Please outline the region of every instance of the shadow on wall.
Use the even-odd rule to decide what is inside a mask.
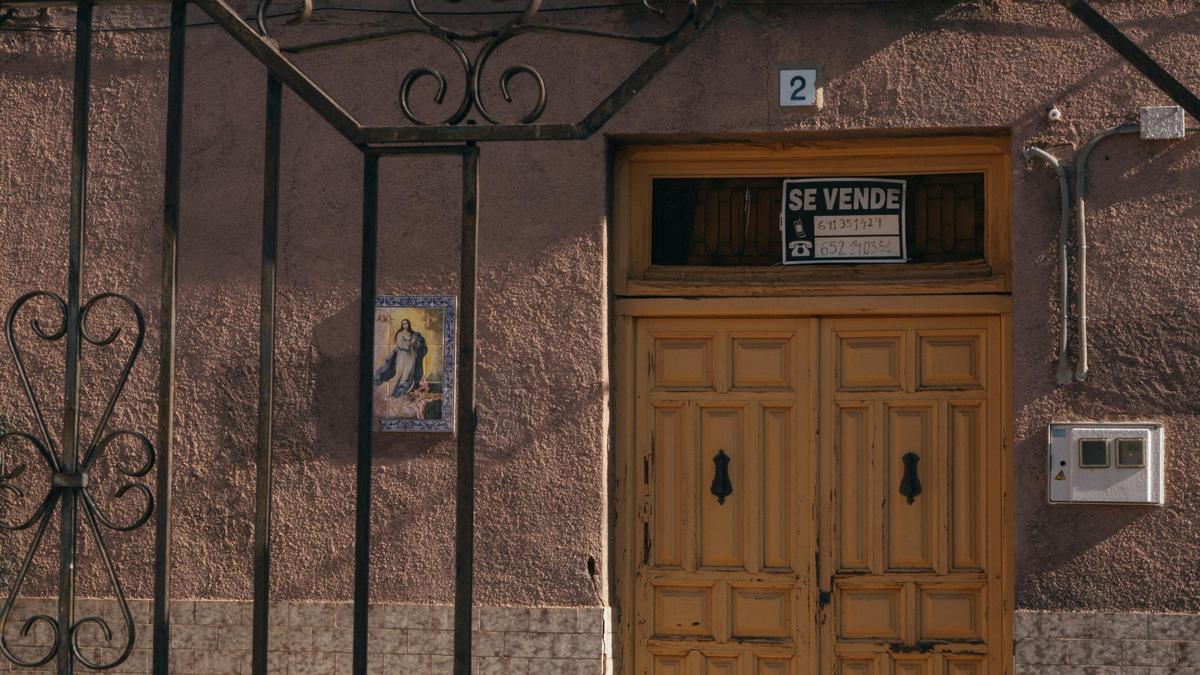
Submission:
[[[982,34],[1003,37],[1052,39],[1057,40],[1078,38],[1082,26],[1065,9],[1055,6],[1056,10],[1069,20],[1063,27],[1039,26],[1009,21],[969,18],[978,9],[977,2],[960,2],[951,3],[956,6],[938,16],[934,24],[940,29],[971,34]],[[1160,16],[1121,19],[1119,23],[1122,30],[1152,30],[1159,37],[1180,34],[1192,35],[1192,30],[1186,22],[1190,19],[1200,19],[1200,9],[1189,12],[1173,13],[1171,22],[1167,22]]]
[[[1055,505],[1052,518],[1039,527],[1032,528],[1028,535],[1038,541],[1036,563],[1032,563],[1041,574],[1069,566],[1084,552],[1103,544],[1126,528],[1151,515],[1159,507],[1087,505]],[[1071,536],[1055,536],[1064,532],[1070,532]]]
[[[331,316],[317,323],[313,331],[313,343],[316,378],[312,415],[316,422],[316,445],[334,464],[354,464],[356,460],[357,438],[357,379],[358,357],[357,351],[359,322],[357,305],[347,305]],[[424,433],[386,434],[376,433],[375,456],[377,461],[403,461],[427,457],[443,451],[448,439],[446,434]]]
[[[672,96],[679,131],[686,133],[714,125],[709,116],[721,115],[718,127],[739,133],[764,110],[767,124],[773,127],[807,127],[842,131],[850,127],[879,130],[880,111],[898,111],[909,74],[898,67],[894,54],[907,51],[914,35],[936,25],[961,4],[961,0],[940,0],[932,2],[906,3],[903,11],[897,11],[894,4],[836,6],[832,3],[797,4],[782,22],[779,4],[761,7],[733,5],[714,27],[717,38],[706,36],[703,45],[685,54],[683,59],[701,61],[697,70],[706,76],[676,83],[672,77],[668,82],[680,93]],[[825,84],[825,109],[798,117],[794,111],[773,104],[763,107],[759,101],[773,101],[777,95],[777,68],[783,64],[819,64]],[[728,35],[736,37],[751,33],[764,47],[748,55],[739,39],[719,39]],[[641,106],[662,104],[661,93],[649,92]],[[744,101],[743,107],[711,105],[713,100]],[[748,95],[747,84],[758,84],[760,95]],[[854,49],[845,48],[851,35]],[[886,126],[896,126],[894,118]]]
[[[357,371],[358,305],[348,305],[314,326],[313,339],[316,385],[312,406],[312,415],[316,422],[316,446],[333,464],[353,464],[356,460],[357,436],[357,402],[356,383]],[[514,406],[499,414],[482,416],[478,433],[479,463],[508,462],[537,445],[534,428],[546,435],[554,435],[570,424],[570,414],[554,415],[558,422],[549,424],[534,420],[528,406]],[[378,463],[398,462],[454,454],[454,435],[445,433],[377,433],[375,437],[375,458]],[[605,382],[598,382],[583,393],[575,389],[571,401],[563,403],[564,409],[603,405],[606,399]],[[483,399],[490,398],[485,386],[480,386],[477,393]],[[486,365],[481,363],[478,370],[483,371]]]
[[[1089,371],[1086,382],[1025,389],[1041,393],[1018,404],[1015,470],[1019,493],[1029,496],[1016,504],[1018,525],[1018,606],[1025,608],[1136,611],[1198,611],[1196,550],[1192,524],[1200,517],[1197,483],[1200,460],[1190,445],[1200,433],[1200,348],[1200,318],[1195,311],[1200,304],[1200,232],[1192,223],[1200,209],[1193,187],[1200,176],[1200,149],[1194,136],[1180,142],[1142,142],[1132,135],[1107,142],[1091,159],[1088,205]],[[1161,507],[1080,505],[1050,505],[1046,502],[1045,423],[1063,420],[1140,420],[1162,421],[1166,427],[1166,504]],[[1054,365],[1047,360],[1046,383]]]
[[[1169,311],[1132,316],[1127,319],[1113,322],[1103,330],[1097,330],[1089,351],[1098,363],[1087,390],[1081,393],[1084,406],[1095,416],[1110,416],[1128,414],[1132,411],[1156,415],[1200,415],[1200,382],[1195,375],[1200,372],[1200,352],[1197,348],[1197,338],[1200,334],[1200,319],[1193,308],[1180,308]]]

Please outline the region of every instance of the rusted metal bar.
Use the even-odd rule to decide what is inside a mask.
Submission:
[[[40,9],[57,8],[74,8],[78,6],[78,0],[5,0],[0,3],[0,8]],[[91,4],[95,7],[141,6],[170,4],[173,0],[93,0]]]
[[[193,0],[286,86],[291,89],[346,138],[361,148],[392,144],[419,143],[458,143],[492,141],[584,140],[594,134],[709,26],[725,5],[725,0],[718,0],[692,22],[680,28],[616,89],[611,93],[580,123],[459,125],[445,124],[398,126],[363,126],[288,59],[274,40],[260,35],[223,0]],[[383,39],[413,32],[410,28],[356,39]],[[326,46],[326,42],[292,48],[298,50]],[[341,44],[347,40],[335,40],[328,44]]]
[[[80,399],[80,373],[82,341],[81,316],[81,299],[84,261],[87,190],[92,28],[93,8],[89,1],[83,0],[76,9],[76,27],[72,131],[71,187],[69,215],[68,262],[65,323],[66,341],[64,412],[62,439],[62,474],[76,474],[79,465]],[[78,491],[65,489],[62,494],[58,612],[58,625],[68,639],[59,641],[56,668],[58,675],[72,675],[74,668],[74,656],[69,635],[74,624],[77,535]]]
[[[622,108],[653,80],[656,75],[668,65],[703,33],[725,6],[725,0],[719,0],[711,6],[708,12],[696,18],[695,22],[683,28],[667,42],[661,46],[632,73],[607,97],[596,106],[576,127],[581,138],[588,138],[604,125]]]
[[[72,9],[78,6],[78,0],[4,0],[0,5],[0,9],[13,8],[28,10],[58,8]],[[95,7],[112,7],[162,5],[169,3],[173,0],[93,0],[91,4]]]
[[[268,76],[266,104],[260,306],[259,379],[259,398],[257,440],[252,639],[252,671],[254,675],[267,675],[270,579],[270,548],[272,505],[272,447],[276,281],[282,111],[282,84],[273,76]]]
[[[404,146],[377,146],[369,148],[368,151],[381,156],[430,155],[463,155],[467,146],[461,145],[406,145]]]
[[[587,138],[576,124],[540,124],[514,125],[441,125],[386,127],[363,127],[356,136],[361,142],[370,145],[396,143],[457,143],[491,141],[581,140]]]
[[[295,93],[336,130],[353,143],[359,144],[360,125],[354,117],[344,109],[284,56],[278,51],[278,47],[271,39],[262,37],[248,24],[223,0],[193,0],[194,4],[202,9],[229,34],[263,64],[269,72]]]
[[[280,48],[282,52],[297,54],[328,49],[354,44],[362,44],[395,38],[408,35],[427,34],[427,28],[403,28],[383,31],[379,31],[345,37],[295,45],[287,45]]]
[[[473,143],[468,143],[463,156],[462,175],[460,261],[460,285],[458,345],[459,378],[456,416],[458,420],[456,492],[454,647],[454,675],[470,675],[471,667],[473,595],[475,475],[476,433],[478,418],[475,402],[475,361],[477,251],[479,180],[479,148]]]
[[[352,674],[367,675],[371,497],[373,434],[373,364],[379,184],[379,156],[364,152],[364,171],[359,329],[359,355],[357,389],[357,452],[355,557],[353,584],[353,625]]]
[[[1200,121],[1200,98],[1193,92],[1180,82],[1118,28],[1110,22],[1085,0],[1058,0],[1062,5],[1161,90],[1196,119]]]
[[[163,217],[162,269],[160,311],[160,352],[159,356],[157,449],[155,555],[153,626],[153,672],[157,675],[168,675],[170,658],[170,526],[173,472],[172,458],[174,411],[175,349],[178,252],[181,203],[183,112],[187,0],[174,0],[171,7],[168,68]]]

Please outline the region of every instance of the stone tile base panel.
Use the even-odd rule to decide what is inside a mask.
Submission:
[[[480,675],[610,675],[613,671],[610,608],[477,607],[474,613],[473,671]],[[348,675],[351,671],[352,603],[272,601],[269,670],[272,675]],[[171,608],[172,632],[171,672],[190,675],[250,675],[252,602],[244,601],[175,600]],[[453,607],[445,605],[372,604],[369,622],[369,672],[374,675],[447,675],[452,673]],[[95,663],[113,660],[125,644],[125,631],[114,601],[79,600],[77,616],[97,615],[107,619],[115,639],[106,642],[100,628],[87,623],[78,630],[81,652]],[[43,623],[34,624],[28,636],[20,637],[20,628],[27,617],[40,613],[55,614],[52,599],[21,600],[14,608],[5,635],[17,656],[32,661],[43,656],[53,641],[53,630]],[[131,600],[130,604],[135,621],[136,647],[127,661],[107,673],[147,674],[151,673],[150,600]],[[0,672],[53,672],[53,662],[38,669],[18,668],[0,656]],[[94,672],[82,667],[76,672]]]
[[[1014,617],[1015,675],[1200,675],[1200,615],[1132,613],[1087,613],[1018,611]]]
[[[1017,611],[1014,624],[1016,675],[1200,675],[1200,615]],[[601,607],[567,608],[478,607],[474,616],[474,671],[482,675],[612,675],[611,611]],[[272,602],[269,671],[274,675],[340,675],[350,673],[352,609],[350,603],[292,602]],[[249,675],[251,606],[249,601],[175,600],[172,604],[172,673],[192,675]],[[442,675],[452,673],[453,610],[451,606],[383,604],[370,607],[370,674]],[[38,658],[52,642],[52,632],[45,624],[35,623],[27,637],[19,637],[19,627],[31,614],[54,613],[51,599],[22,600],[14,608],[6,636],[20,658]],[[94,625],[79,630],[81,651],[92,660],[111,660],[123,644],[124,633],[112,601],[80,600],[78,616],[97,615],[107,618],[116,635],[108,642]],[[130,601],[137,628],[137,646],[127,662],[107,672],[150,675],[150,601]],[[53,672],[51,665],[36,669],[17,668],[4,660],[0,670],[19,672]]]

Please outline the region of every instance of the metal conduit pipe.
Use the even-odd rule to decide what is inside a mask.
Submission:
[[[1059,239],[1060,303],[1060,336],[1056,380],[1058,384],[1063,385],[1070,383],[1072,379],[1072,368],[1067,355],[1069,339],[1069,271],[1067,245],[1069,233],[1071,205],[1071,193],[1068,167],[1061,163],[1059,159],[1042,148],[1031,146],[1024,149],[1024,157],[1028,162],[1035,156],[1043,160],[1057,172],[1059,179],[1061,203],[1061,213]]]
[[[1106,139],[1119,134],[1140,132],[1140,124],[1124,124],[1107,129],[1099,134],[1082,147],[1075,162],[1075,202],[1077,229],[1077,298],[1078,324],[1077,331],[1078,353],[1074,376],[1075,381],[1085,381],[1088,370],[1087,337],[1087,265],[1086,218],[1085,208],[1087,181],[1087,169],[1089,156],[1098,144]]]

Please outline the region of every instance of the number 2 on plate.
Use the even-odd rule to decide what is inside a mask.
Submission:
[[[807,85],[807,80],[804,76],[796,75],[790,80],[790,85],[793,89],[791,96],[791,100],[801,102],[805,100],[804,90]]]

